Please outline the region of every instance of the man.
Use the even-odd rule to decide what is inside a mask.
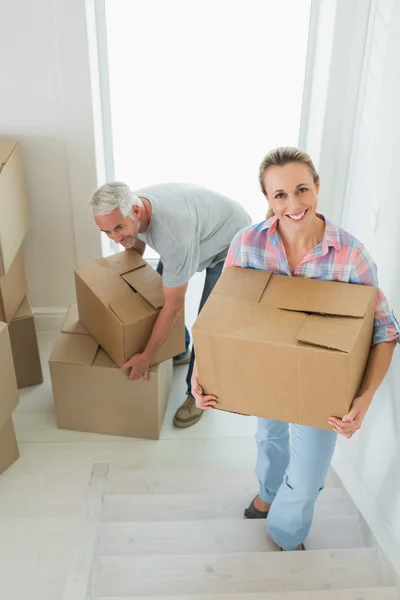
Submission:
[[[192,185],[180,183],[161,184],[147,187],[133,193],[125,183],[113,182],[104,185],[95,191],[90,201],[92,214],[98,227],[112,239],[126,248],[133,248],[143,256],[146,243],[160,255],[160,262],[157,270],[162,274],[165,304],[160,312],[145,350],[133,356],[122,368],[130,370],[129,379],[136,379],[142,376],[147,377],[148,369],[155,351],[167,338],[184,309],[185,296],[189,280],[195,272],[206,270],[205,284],[200,302],[199,313],[220,275],[232,239],[240,230],[251,224],[251,219],[240,204],[218,193]],[[192,348],[187,377],[187,399],[174,415],[174,426],[187,427],[193,425],[201,418],[203,411],[197,407],[191,392],[191,379],[194,361],[194,350]],[[186,330],[186,353],[177,357],[175,363],[184,363],[189,350],[190,336]]]

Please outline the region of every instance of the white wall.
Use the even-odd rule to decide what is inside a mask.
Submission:
[[[380,283],[392,306],[400,317],[400,183],[398,166],[400,162],[400,35],[400,3],[389,0],[379,0],[372,3],[370,18],[370,28],[365,54],[363,81],[359,96],[357,122],[354,134],[349,179],[342,225],[364,242],[378,264]],[[400,405],[399,401],[400,379],[400,352],[397,348],[389,374],[374,400],[361,431],[350,441],[339,439],[334,465],[384,548],[400,573]],[[380,209],[375,230],[373,224],[374,205]]]
[[[336,221],[340,218],[345,187],[357,98],[359,87],[369,10],[369,0],[313,0],[310,32],[315,31],[315,35],[310,35],[308,53],[308,65],[304,93],[302,121],[300,136],[300,146],[310,154],[321,176],[321,191],[319,195],[319,207],[321,212],[329,218]]]
[[[0,135],[21,140],[22,149],[30,207],[31,228],[24,244],[30,299],[33,306],[46,311],[66,306],[74,298],[73,271],[75,265],[101,255],[100,237],[87,215],[87,198],[96,184],[96,173],[85,11],[85,2],[81,0],[37,0],[33,3],[22,0],[2,0],[0,22]]]

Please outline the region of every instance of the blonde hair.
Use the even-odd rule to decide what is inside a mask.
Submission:
[[[306,152],[302,151],[295,147],[278,147],[267,154],[264,158],[259,169],[259,182],[263,193],[267,198],[264,182],[265,174],[269,168],[277,166],[283,166],[294,162],[303,163],[309,170],[313,178],[314,184],[317,184],[319,180],[319,175],[310,157]],[[265,219],[271,218],[275,213],[270,205]]]

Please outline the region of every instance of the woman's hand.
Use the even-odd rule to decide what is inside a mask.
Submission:
[[[354,399],[348,414],[341,419],[332,416],[328,421],[331,426],[332,426],[333,430],[349,439],[354,435],[354,433],[360,429],[366,413],[371,402],[372,398],[365,395],[361,395]]]
[[[197,407],[204,410],[208,410],[215,407],[217,403],[216,396],[212,395],[204,395],[203,390],[199,384],[198,379],[197,365],[195,361],[191,380],[191,384],[192,394],[195,399]]]

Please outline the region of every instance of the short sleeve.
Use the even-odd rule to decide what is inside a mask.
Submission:
[[[377,271],[376,265],[366,249],[363,246],[357,249],[357,253],[355,259],[352,263],[352,269],[349,282],[352,283],[371,286],[375,287],[377,292],[376,299],[374,330],[372,345],[384,342],[395,340],[399,343],[399,326],[393,312],[390,310],[388,302],[383,292],[379,287]]]
[[[224,268],[229,267],[241,267],[241,251],[243,231],[238,232],[230,244],[230,245],[226,259],[225,258]]]

